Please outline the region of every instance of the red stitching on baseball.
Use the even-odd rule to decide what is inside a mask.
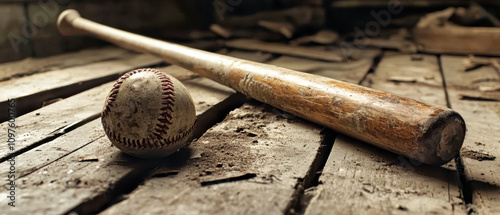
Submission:
[[[116,95],[118,94],[119,90],[120,87],[124,80],[133,75],[143,71],[144,70],[140,69],[138,70],[134,70],[127,73],[121,76],[116,82],[113,86],[113,87],[109,96],[108,97],[107,101],[105,103],[105,107],[102,113],[101,112],[101,117],[105,116],[109,113],[110,109],[110,106],[111,108],[113,103],[116,99]]]
[[[101,117],[106,116],[110,112],[121,85],[126,79],[135,74],[142,72],[152,72],[158,76],[161,81],[162,89],[162,104],[161,113],[158,119],[158,123],[156,124],[155,133],[151,134],[149,139],[144,138],[141,140],[131,140],[116,134],[112,131],[108,132],[107,125],[104,126],[106,133],[109,133],[109,137],[126,146],[138,149],[142,149],[161,148],[177,142],[193,132],[195,123],[186,131],[167,139],[161,138],[162,134],[166,135],[172,120],[173,106],[175,103],[175,93],[173,84],[166,74],[158,70],[149,68],[144,68],[131,71],[125,74],[118,79],[114,85],[108,98],[105,104],[105,107],[102,113]]]

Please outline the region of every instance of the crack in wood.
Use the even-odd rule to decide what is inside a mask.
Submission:
[[[207,186],[219,184],[226,183],[251,179],[256,177],[258,175],[255,173],[242,173],[244,174],[240,174],[229,176],[214,178],[212,178],[206,179],[200,182],[201,186]]]
[[[465,167],[463,162],[461,154],[460,154],[453,160],[455,161],[456,169],[459,181],[460,190],[462,193],[462,198],[466,205],[466,207],[468,214],[470,214],[474,213],[473,207],[470,206],[474,203],[472,203],[472,187],[470,183],[468,181],[466,177],[465,171]],[[452,108],[450,100],[448,91],[448,87],[446,83],[446,78],[444,74],[444,71],[442,63],[442,59],[441,55],[437,55],[438,59],[438,65],[439,69],[442,79],[442,83],[445,96],[446,102],[448,108]]]
[[[100,113],[95,113],[88,117],[78,121],[62,127],[52,132],[46,137],[26,147],[13,152],[8,154],[3,157],[0,158],[0,163],[4,162],[12,158],[31,150],[46,143],[50,142],[67,133],[87,123],[100,117]],[[23,175],[22,178],[23,177],[32,173],[31,172]]]
[[[284,212],[285,215],[291,215],[304,214],[305,211],[312,197],[305,194],[305,191],[312,188],[317,187],[320,183],[319,179],[326,164],[334,143],[337,134],[333,131],[329,129],[325,128],[320,133],[322,137],[321,145],[318,150],[314,159],[305,177],[303,178],[299,178],[295,187],[295,191],[292,195],[291,199]]]
[[[357,84],[369,87],[371,87],[371,84],[370,75],[374,74],[377,68],[377,67],[382,59],[383,55],[384,55],[383,52],[381,52],[378,54],[373,58],[373,62],[370,68],[358,82]]]
[[[62,159],[63,158],[68,156],[85,147],[101,138],[105,136],[106,135],[103,135],[99,136],[95,139],[91,141],[90,141],[83,145],[69,152],[50,162],[38,167],[30,169],[28,172],[24,173],[23,173],[15,180],[19,180],[19,179],[27,176],[49,165],[53,163]],[[90,160],[82,160],[79,162],[92,162],[96,160],[94,160],[88,159]],[[72,130],[75,128],[71,129]]]
[[[100,194],[91,199],[81,203],[64,214],[72,214],[76,213],[81,215],[88,214],[97,214],[118,203],[124,200],[128,194],[132,192],[151,177],[166,177],[175,175],[178,173],[176,172],[161,173],[155,174],[155,172],[170,162],[174,162],[175,160],[179,160],[178,156],[186,156],[182,153],[183,149],[181,151],[170,156],[163,160],[159,159],[141,161],[133,170],[120,179],[108,189]],[[226,117],[228,113],[244,104],[248,100],[243,94],[237,93],[233,93],[232,95],[220,102],[201,114],[197,115],[198,121],[193,132],[193,136],[187,141],[189,142],[200,137],[210,128],[220,122]],[[179,159],[189,159],[189,155],[188,158],[183,157]],[[244,176],[247,178],[250,176]]]
[[[483,95],[479,96],[475,95],[459,94],[461,100],[476,101],[483,101],[496,102],[500,101],[500,97],[488,97],[487,95]]]
[[[59,98],[66,98],[111,81],[118,79],[121,75],[123,74],[119,72],[117,73],[98,78],[79,82],[55,88],[16,98],[16,113],[18,117],[25,114],[40,108],[43,107],[44,102],[47,101]],[[8,101],[2,101],[0,104],[0,109],[7,109]],[[0,123],[1,123],[9,119],[5,115],[0,117]],[[153,67],[159,65],[164,65],[162,64],[153,64],[148,67]],[[145,66],[141,66],[134,69],[143,68]]]
[[[125,196],[133,191],[148,178],[155,170],[159,169],[161,165],[157,165],[158,160],[145,160],[139,163],[138,167],[131,171],[104,192],[87,201],[84,202],[64,214],[96,214],[102,211],[108,207],[117,203],[123,200]]]

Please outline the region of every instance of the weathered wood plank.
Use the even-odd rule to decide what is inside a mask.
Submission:
[[[432,55],[408,54],[401,55],[394,52],[386,52],[376,71],[370,79],[372,80],[370,87],[392,93],[411,98],[428,103],[443,106],[447,106],[446,98],[444,93],[443,84],[437,57]]]
[[[59,129],[97,114],[101,111],[106,97],[115,81],[113,81],[68,98],[60,102],[52,104],[22,116],[16,119],[16,124],[19,132],[17,135],[15,149],[11,151],[7,145],[0,145],[1,158],[3,161],[12,154],[18,154],[28,149],[32,148]],[[182,81],[196,92],[206,89],[213,89],[209,92],[203,94],[207,96],[207,101],[203,101],[203,105],[197,106],[197,112],[203,112],[219,101],[226,97],[224,92],[229,89],[220,85],[213,85],[214,82],[206,79],[191,81],[190,79],[197,78],[192,73],[182,68],[175,66],[170,66],[157,69],[167,72]],[[8,126],[7,122],[0,124],[1,129],[7,130]],[[27,167],[30,165],[41,165],[38,163],[30,163],[22,166]],[[1,138],[7,138],[7,133],[1,134]]]
[[[102,77],[124,73],[126,71],[137,67],[149,65],[162,62],[159,58],[148,55],[140,54],[133,54],[121,59],[101,62],[88,64],[78,67],[52,71],[39,74],[35,74],[27,78],[12,79],[2,82],[2,85],[9,90],[0,92],[0,97],[5,98],[19,98],[56,88],[58,88],[72,84],[89,80],[97,79]]]
[[[253,104],[247,104],[242,107],[230,113],[226,119],[205,133],[201,138],[189,145],[195,151],[203,151],[200,157],[189,161],[182,168],[174,170],[176,174],[171,176],[151,179],[131,194],[122,202],[107,209],[102,214],[126,214],[137,213],[160,214],[166,212],[192,214],[284,214],[295,197],[297,178],[303,179],[308,178],[316,156],[322,156],[320,150],[321,144],[325,140],[321,138],[320,127],[308,123],[270,107]],[[268,63],[304,71],[302,65],[307,64],[318,66],[320,71],[324,68],[324,75],[333,76],[344,69],[340,68],[350,67],[349,63],[326,63],[321,61],[287,57],[281,57]],[[364,77],[371,67],[371,61],[363,61],[353,67],[360,65],[353,76],[359,81]],[[242,175],[252,174],[256,177],[236,181],[232,175]],[[159,172],[174,171],[170,169],[164,169]],[[140,207],[146,203],[152,207]],[[377,55],[373,52],[372,58]]]
[[[2,210],[16,213],[31,214],[35,213],[54,214],[61,214],[75,207],[84,201],[100,195],[113,186],[129,174],[135,174],[135,166],[143,162],[122,154],[117,148],[111,146],[109,141],[105,136],[99,119],[94,121],[72,131],[54,140],[33,149],[16,157],[17,165],[17,176],[25,176],[17,179],[19,193],[17,197],[19,206],[15,208],[8,207],[6,200],[2,200]],[[231,95],[234,91],[204,78],[197,78],[192,80],[183,80],[186,86],[190,92],[197,108],[197,113],[204,112],[212,106]],[[101,99],[103,95],[107,94],[110,88],[106,85],[92,90],[103,91],[95,94]],[[94,104],[99,107],[98,112],[102,107],[102,102]],[[1,166],[8,169],[8,163],[4,162]],[[168,74],[168,67],[164,69]],[[75,96],[83,99],[80,95]]]
[[[4,212],[14,214],[61,214],[84,199],[104,190],[121,176],[119,174],[125,174],[132,168],[126,165],[128,159],[115,148],[111,147],[104,135],[99,118],[47,144],[16,157],[16,161],[19,165],[16,174],[30,174],[16,180],[16,207],[9,207],[7,203],[8,199],[2,199],[0,207]],[[86,177],[99,173],[106,180],[86,180]],[[24,164],[43,162],[48,166],[42,165],[24,169]],[[113,168],[109,168],[105,171],[101,171],[103,166],[107,165],[106,161],[115,161],[115,165],[109,164]],[[80,160],[87,157],[92,157],[96,162],[80,162]],[[80,189],[83,187],[92,187],[92,189]],[[45,156],[54,155],[52,159]],[[7,195],[6,190],[1,193]],[[6,167],[4,162],[2,168]],[[38,159],[39,155],[43,159]],[[3,187],[7,187],[3,182]],[[65,157],[56,157],[61,155]]]
[[[7,144],[0,145],[0,159],[5,159],[5,157],[12,153],[16,154],[22,151],[45,138],[58,129],[70,124],[84,119],[92,115],[101,111],[104,100],[112,84],[109,83],[82,93],[80,95],[68,98],[66,102],[56,105],[50,105],[46,107],[35,111],[30,114],[17,117],[16,122],[16,126],[23,129],[18,131],[15,150],[9,150]],[[71,83],[78,83],[85,80],[91,82],[95,79],[111,74],[118,76],[126,71],[143,65],[158,62],[159,59],[144,55],[137,55],[137,56],[124,60],[104,62],[61,70],[51,71],[52,74],[48,77],[41,74],[7,81],[11,84],[9,90],[15,90],[18,95],[34,93],[36,97],[37,92]],[[20,106],[23,101],[16,100],[16,109],[20,113]],[[1,123],[0,128],[6,130],[8,126],[7,123]],[[8,133],[1,133],[0,137],[6,139]],[[182,69],[172,69],[172,71],[186,71]],[[14,83],[21,84],[30,84],[21,86],[14,85]],[[23,102],[34,102],[31,100],[27,100]],[[37,89],[30,89],[31,86]],[[181,74],[190,74],[185,72]],[[2,104],[6,105],[6,101]]]
[[[16,134],[14,150],[10,150],[6,144],[0,145],[0,153],[2,161],[13,154],[18,154],[32,147],[49,136],[54,132],[61,128],[89,117],[101,111],[106,97],[114,82],[110,82],[71,97],[59,102],[47,106],[16,118]],[[7,130],[8,126],[8,122],[0,123],[0,129]],[[7,138],[7,134],[3,132],[0,136],[2,138]]]
[[[273,113],[273,108],[265,105],[255,104],[247,104],[242,107],[231,112],[226,119],[211,129],[195,142],[191,143],[190,148],[195,151],[202,151],[201,157],[188,161],[185,165],[178,169],[176,176],[153,178],[131,194],[126,200],[106,210],[101,214],[124,214],[141,213],[160,214],[168,211],[173,213],[194,214],[209,214],[213,213],[224,214],[283,214],[294,191],[294,186],[297,182],[297,178],[304,178],[321,143],[320,132],[320,127],[299,119],[289,120]],[[233,181],[227,176],[236,173],[253,173],[255,177],[240,181]],[[209,180],[213,177],[225,179],[220,183],[203,186],[201,182]],[[144,203],[150,206],[143,207]]]
[[[124,49],[112,46],[107,47],[87,49],[81,51],[69,53],[43,58],[28,58],[18,61],[0,64],[0,81],[4,81],[16,77],[24,76],[54,70],[59,70],[71,67],[83,65],[98,62],[107,61],[113,59],[118,59],[127,57],[132,55],[133,53]]]
[[[26,200],[36,206],[32,209],[23,208],[27,211],[36,211],[37,206],[44,213],[62,213],[73,208],[90,199],[98,203],[91,203],[95,208],[90,209],[86,207],[77,211],[85,210],[96,211],[113,198],[116,188],[120,193],[123,186],[127,187],[131,180],[143,180],[151,165],[146,165],[146,168],[136,168],[138,164],[144,167],[143,162],[121,154],[128,163],[121,167],[116,167],[116,163],[111,162],[113,155],[107,156],[111,153],[120,153],[114,147],[110,147],[109,141],[104,136],[100,123],[96,120],[47,143],[16,157],[20,165],[18,172],[23,178],[25,186],[20,186],[23,192],[30,193],[28,197],[20,195],[21,200],[34,196],[44,196],[37,202]],[[238,101],[234,99],[227,102],[219,103],[230,95],[235,95],[233,90],[197,75],[184,69],[174,66],[159,69],[178,78],[185,84],[194,100],[199,120],[195,135],[200,128],[205,129],[207,123],[202,121],[211,120],[232,105]],[[45,197],[42,192],[32,192],[28,191],[40,185],[41,181],[56,181],[61,179],[48,179],[43,177],[37,178],[36,174],[42,174],[46,171],[39,168],[45,168],[50,170],[57,169],[57,165],[74,167],[76,169],[82,168],[79,172],[75,170],[76,177],[66,175],[64,170],[56,171],[47,178],[66,177],[67,181],[79,181],[80,186],[65,187],[64,183],[41,186],[40,190],[51,190],[64,196],[72,195],[75,200],[59,205],[45,205],[43,199],[51,197]],[[92,103],[92,108],[87,108],[100,112],[102,105],[102,101],[97,101],[105,98],[110,88],[104,85],[35,111],[40,112],[52,107],[56,108],[69,102],[68,106],[75,108],[79,105],[74,102],[87,98],[83,96],[92,96],[101,98]],[[97,162],[96,166],[107,166],[103,172],[92,175],[95,166],[87,167],[78,163],[92,163]],[[264,60],[270,57],[248,53],[230,53],[258,60]],[[24,128],[35,130],[39,129],[36,125],[36,119],[31,119],[32,123]],[[90,183],[81,183],[80,177],[87,178]],[[50,113],[51,117],[58,118],[57,113]],[[70,107],[63,110],[65,112],[72,112]],[[88,140],[84,138],[79,139],[83,132]],[[8,163],[3,163],[2,165],[8,168]],[[101,181],[104,185],[92,182]],[[82,193],[74,196],[74,192]],[[25,182],[31,180],[32,184]],[[116,161],[119,165],[121,161]],[[107,84],[111,86],[112,82]]]
[[[309,205],[305,214],[411,214],[423,212],[431,214],[465,214],[457,188],[458,183],[456,180],[452,181],[449,176],[457,174],[453,171],[443,168],[424,166],[413,166],[410,161],[402,161],[395,155],[356,140],[343,136],[337,136],[331,155],[320,179],[321,183],[314,193],[314,197]],[[448,192],[454,193],[453,197]]]
[[[498,73],[491,67],[483,67],[470,71],[464,71],[464,61],[467,57],[457,56],[442,56],[441,62],[449,96],[450,106],[461,114],[467,123],[467,133],[461,153],[461,157],[465,170],[466,179],[472,189],[472,202],[475,207],[474,209],[480,214],[491,214],[500,213],[500,206],[498,203],[500,200],[500,176],[498,173],[500,169],[500,102],[472,100],[461,100],[460,94],[475,93],[480,93],[481,86],[499,85],[500,77]]]
[[[391,214],[416,213],[465,214],[465,209],[460,196],[457,174],[451,163],[444,167],[434,167],[423,165],[342,135],[338,135],[333,146],[332,151],[320,179],[321,183],[316,192],[312,192],[313,198],[308,206],[305,214],[357,214],[386,213]],[[403,55],[391,53],[385,55],[369,82],[373,88],[402,95],[430,103],[446,105],[446,99],[442,84],[438,62],[436,56],[426,55],[420,55],[416,58],[411,55]],[[395,79],[402,80],[416,80],[411,82],[403,81],[394,82]]]
[[[19,78],[7,80],[2,82],[2,86],[8,90],[0,91],[0,110],[7,110],[7,102],[8,98],[15,98],[17,102],[16,109],[18,115],[24,114],[42,106],[47,101],[59,98],[64,98],[85,90],[116,79],[125,72],[136,68],[161,63],[161,59],[153,56],[142,54],[130,54],[129,56],[116,60],[93,63],[77,67],[72,67],[60,70],[55,70],[43,73],[35,74],[25,78]],[[6,120],[6,116],[0,116],[0,122]]]
[[[55,131],[70,124],[83,120],[101,111],[104,100],[115,81],[110,82],[70,97],[56,104],[52,104],[32,112],[32,113],[21,116],[16,119],[16,125],[26,131],[25,133],[19,133],[16,142],[16,146],[14,151],[10,151],[6,145],[0,145],[0,153],[2,161],[7,156],[12,153],[16,154],[28,147],[29,147],[45,138]],[[192,82],[189,80],[200,76],[178,66],[168,66],[156,69],[164,71],[189,85],[197,90],[205,88],[209,88],[213,90],[207,93],[209,95],[208,99],[213,98],[217,100],[221,100],[226,97],[220,93],[226,91],[230,88],[219,85],[214,85],[212,81],[205,79],[199,80]],[[201,112],[211,107],[215,102],[208,102],[203,106],[199,106],[197,110]],[[4,123],[0,124],[0,129],[7,129],[9,123]],[[2,133],[0,137],[6,139],[8,134]]]

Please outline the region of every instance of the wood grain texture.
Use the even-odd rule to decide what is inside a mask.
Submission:
[[[270,107],[256,104],[248,104],[228,114],[224,121],[211,129],[199,139],[191,144],[190,148],[199,154],[198,158],[191,160],[182,168],[173,170],[167,168],[158,172],[176,172],[176,174],[165,177],[153,178],[131,194],[126,200],[106,210],[102,214],[131,214],[137,212],[151,214],[161,214],[167,212],[189,214],[282,214],[291,200],[295,190],[296,178],[305,178],[315,156],[320,156],[317,151],[321,141],[319,128],[301,120],[292,115]],[[340,67],[349,67],[348,63],[325,63],[318,60],[305,60],[299,61],[304,64],[323,65],[328,65],[324,74],[342,72],[335,68]],[[362,78],[368,71],[371,66],[371,59],[379,52],[372,49],[371,55],[367,52],[361,68],[357,70],[358,79]],[[261,61],[269,59],[253,52],[230,52],[230,56]],[[294,67],[302,64],[285,64],[291,57],[281,57],[268,63],[281,63],[285,66]],[[248,173],[255,174],[255,177],[245,180],[232,180],[232,175],[243,175]],[[149,207],[139,207],[144,204],[152,205]],[[218,182],[205,183],[209,181],[214,181],[214,177]]]
[[[8,79],[45,72],[64,69],[70,67],[78,66],[92,63],[106,61],[114,59],[126,58],[132,54],[131,52],[123,49],[112,46],[90,49],[86,49],[81,51],[62,54],[43,58],[27,58],[22,60],[6,63],[0,65],[0,81],[8,80]]]
[[[11,154],[16,154],[32,146],[47,137],[51,135],[51,133],[71,124],[85,119],[101,111],[106,97],[114,82],[111,82],[100,86],[68,98],[64,100],[47,106],[16,118],[17,134],[15,150],[10,150],[6,144],[0,145],[1,158],[4,158]],[[0,126],[1,129],[7,130],[8,126],[8,122],[3,122]],[[0,135],[1,138],[7,138],[7,133]]]
[[[96,88],[83,93],[75,98],[70,98],[68,102],[40,109],[24,116],[19,116],[23,109],[23,103],[43,102],[35,98],[43,98],[54,94],[45,94],[45,92],[65,86],[98,80],[104,76],[114,75],[118,76],[123,73],[134,68],[160,62],[160,59],[146,55],[140,55],[134,54],[127,58],[96,63],[38,74],[9,80],[2,82],[9,90],[0,92],[2,98],[16,98],[16,110],[18,113],[17,127],[26,129],[21,131],[16,143],[16,147],[14,151],[9,151],[7,145],[1,145],[0,148],[2,158],[9,154],[17,152],[45,138],[50,133],[69,124],[82,120],[100,111],[107,93],[106,91],[110,89],[107,85]],[[7,100],[5,100],[0,103],[6,110]],[[6,129],[7,123],[2,123],[0,127]],[[21,99],[34,95],[35,99]],[[7,138],[7,133],[0,134],[2,138]],[[67,89],[70,93],[71,94],[71,89]]]
[[[99,119],[97,119],[51,142],[41,146],[16,158],[20,163],[43,162],[47,165],[37,166],[33,169],[23,169],[23,166],[19,166],[19,173],[32,173],[17,180],[19,183],[17,187],[19,191],[16,197],[18,207],[7,207],[7,200],[2,200],[0,208],[6,212],[16,214],[62,214],[82,201],[106,190],[108,186],[112,186],[121,176],[131,171],[134,161],[122,154],[117,148],[113,147],[105,136]],[[84,162],[79,161],[88,158],[96,159],[98,161]],[[7,194],[3,190],[1,194]],[[95,178],[96,174],[100,177]],[[46,156],[54,156],[50,158]]]
[[[120,59],[101,62],[86,64],[82,66],[52,71],[33,75],[28,78],[21,78],[8,80],[2,82],[3,86],[9,89],[8,91],[2,91],[0,94],[0,98],[19,98],[56,88],[72,84],[100,78],[111,75],[120,74],[132,69],[143,66],[155,64],[162,62],[159,58],[148,55],[140,54],[131,54],[126,57]]]
[[[113,81],[91,89],[56,103],[47,106],[17,118],[17,127],[22,128],[16,141],[16,146],[13,152],[5,145],[0,146],[0,151],[3,158],[13,153],[17,153],[42,141],[59,129],[87,118],[102,111],[105,99],[113,85],[115,81]],[[190,80],[197,77],[187,70],[174,66],[158,68],[159,70],[167,72],[182,81],[193,90],[194,93],[199,92],[203,92],[203,95],[196,95],[199,97],[207,96],[204,101],[200,101],[196,108],[197,113],[201,113],[210,108],[219,101],[223,100],[226,96],[227,91],[233,91],[226,87],[219,85],[214,85],[214,82],[207,79],[200,79]],[[44,165],[46,163],[30,162],[22,165],[27,169],[39,165]],[[0,128],[7,130],[8,124],[3,122],[0,126]],[[7,134],[2,134],[1,138],[7,138]],[[51,154],[51,158],[57,157],[57,154]],[[212,89],[204,93],[207,89]]]
[[[7,100],[10,98],[15,98],[17,103],[16,106],[17,115],[19,116],[38,108],[42,107],[45,103],[70,96],[96,86],[116,79],[122,74],[128,71],[139,67],[143,67],[160,63],[162,60],[153,56],[142,54],[135,54],[131,53],[124,58],[113,60],[93,63],[78,67],[74,67],[31,75],[30,78],[19,78],[7,80],[2,82],[3,85],[7,90],[0,92],[0,109],[7,110]],[[6,120],[6,116],[0,116],[1,123]]]
[[[320,178],[321,183],[316,190],[310,193],[314,196],[307,208],[306,214],[363,214],[382,213],[387,214],[426,213],[449,214],[466,214],[463,201],[460,197],[460,191],[458,181],[458,176],[452,163],[442,167],[431,167],[373,147],[363,144],[359,141],[340,135],[336,139],[331,153]],[[374,88],[407,96],[423,101],[440,105],[447,105],[437,58],[430,55],[420,55],[417,61],[412,60],[412,55],[389,53],[385,54],[377,69],[367,82]],[[390,77],[397,76],[402,80],[417,80],[410,82],[395,82]]]
[[[399,54],[395,52],[386,52],[375,73],[368,79],[373,81],[368,85],[373,88],[422,101],[428,103],[443,106],[447,106],[443,84],[437,57],[432,55],[413,54]]]
[[[315,191],[311,191],[314,196],[306,210],[306,215],[319,214],[418,214],[424,213],[435,214],[467,214],[457,188],[458,183],[455,171],[426,166],[413,166],[409,159],[402,162],[394,155],[345,136],[338,136],[336,140],[328,161],[320,179],[321,183]]]
[[[298,178],[304,178],[321,144],[320,127],[299,119],[289,120],[274,113],[273,108],[260,104],[247,104],[229,113],[225,120],[207,131],[201,138],[190,144],[189,148],[194,151],[200,151],[200,157],[188,161],[186,165],[174,170],[178,173],[172,176],[153,178],[136,190],[124,201],[106,210],[101,214],[131,214],[135,213],[156,214],[172,213],[177,214],[283,214],[291,198]],[[257,176],[246,180],[234,181],[227,178],[233,173],[252,173]],[[204,186],[200,183],[214,177],[226,179],[219,183]],[[173,171],[167,169],[159,171]]]
[[[64,213],[85,201],[101,195],[119,183],[126,175],[134,173],[136,165],[140,164],[142,160],[132,158],[121,153],[117,148],[112,146],[109,140],[105,137],[100,120],[95,120],[54,140],[33,149],[16,157],[19,162],[18,171],[19,176],[25,176],[17,180],[20,184],[18,189],[23,191],[17,196],[20,207],[13,208],[8,206],[6,200],[2,199],[0,208],[8,213],[31,214],[35,213],[54,214]],[[184,80],[186,86],[189,90],[197,108],[198,113],[202,113],[225,98],[234,93],[234,91],[204,78],[197,78],[193,80]],[[102,108],[105,96],[109,92],[111,83],[93,90],[94,94],[85,92],[85,96],[95,96],[96,103],[92,104],[99,113]],[[66,105],[71,106],[74,101],[87,98],[77,94],[73,100],[69,99],[53,104],[53,108],[60,107]],[[78,115],[78,109],[73,110],[60,108],[59,112],[67,112]],[[59,118],[57,111],[45,116],[52,118]],[[32,129],[39,129],[33,121]],[[26,132],[22,126],[17,130]],[[2,166],[7,168],[8,163],[4,162]],[[168,68],[162,69],[168,73]],[[40,113],[46,111],[41,109]],[[6,190],[1,192],[5,194]]]
[[[469,71],[464,71],[463,62],[466,58],[461,56],[442,56],[441,60],[448,91],[450,104],[452,108],[461,113],[468,125],[468,131],[461,154],[462,159],[465,169],[466,178],[472,187],[472,202],[475,206],[475,210],[480,214],[493,214],[500,213],[500,206],[498,203],[500,200],[500,176],[498,172],[500,165],[500,102],[491,101],[465,100],[460,100],[460,94],[471,93],[480,93],[480,86],[488,86],[492,84],[498,85],[500,80],[499,74],[491,67],[483,67]]]
[[[74,10],[66,10],[60,16],[58,23],[61,33],[65,35],[71,35],[87,33],[123,47],[160,56],[168,62],[178,65],[207,77],[255,99],[313,122],[388,150],[429,164],[439,165],[447,162],[453,158],[462,142],[465,131],[465,125],[462,118],[455,112],[446,108],[429,105],[410,99],[401,97],[324,77],[299,72],[292,70],[215,54],[178,45],[130,33],[99,24],[83,18]],[[379,123],[386,120],[391,123]]]

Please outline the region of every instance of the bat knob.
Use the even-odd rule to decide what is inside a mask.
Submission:
[[[79,13],[75,10],[71,9],[70,9],[63,11],[59,16],[57,21],[57,25],[60,33],[65,36],[69,36],[79,34],[80,32],[74,27],[73,23],[76,19],[81,17]]]
[[[457,156],[463,143],[465,137],[466,129],[465,123],[462,117],[457,112],[450,110],[446,110],[429,119],[428,124],[423,127],[430,125],[424,134],[423,137],[422,145],[425,150],[421,157],[417,155],[416,159],[432,165],[441,165],[446,163]]]

